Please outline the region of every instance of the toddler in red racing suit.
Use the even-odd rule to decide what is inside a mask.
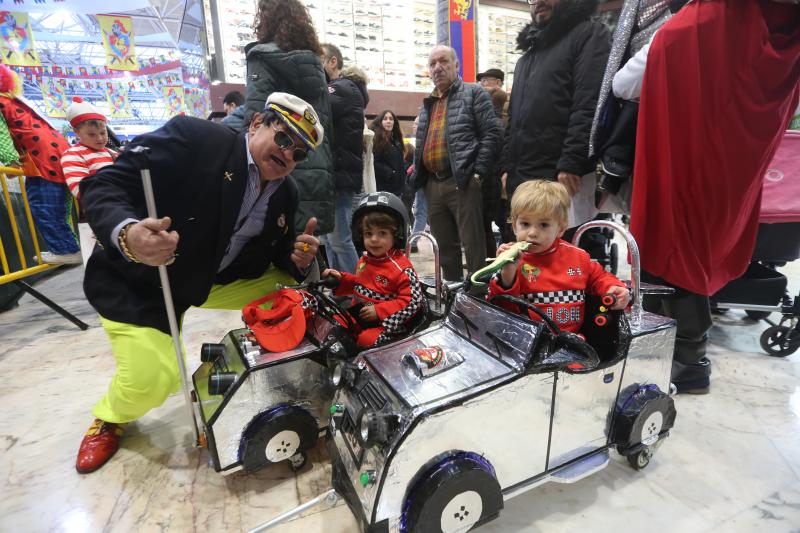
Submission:
[[[587,252],[560,239],[567,227],[570,198],[566,188],[559,183],[543,180],[530,180],[517,187],[511,200],[511,222],[517,241],[527,242],[528,246],[515,261],[504,266],[490,281],[488,298],[501,294],[517,296],[534,304],[556,322],[562,330],[578,333],[583,322],[585,294],[601,295],[610,294],[616,296],[616,302],[610,309],[624,309],[629,301],[629,292],[622,282],[591,259]],[[497,300],[497,304],[515,312],[519,312],[519,307],[507,301]],[[512,247],[513,243],[504,243],[497,250],[498,255]],[[538,316],[528,310],[531,319],[540,320]]]
[[[380,345],[408,331],[409,322],[423,311],[426,301],[419,281],[413,266],[402,250],[405,246],[407,231],[406,211],[401,199],[390,193],[381,192],[368,195],[361,201],[352,218],[353,240],[358,249],[363,246],[363,253],[356,265],[355,274],[328,269],[323,272],[323,277],[330,275],[338,279],[340,283],[333,293],[338,296],[352,296],[355,301],[350,313],[355,314],[358,322],[357,343],[359,347],[370,347]]]

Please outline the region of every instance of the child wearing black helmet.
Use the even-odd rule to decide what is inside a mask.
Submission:
[[[362,199],[352,217],[353,242],[362,254],[356,265],[355,274],[328,269],[323,272],[323,277],[331,275],[341,282],[333,293],[338,296],[352,296],[354,300],[353,313],[357,315],[358,322],[362,329],[358,332],[357,343],[360,347],[371,347],[385,343],[408,330],[409,321],[422,312],[426,304],[424,295],[415,270],[404,252],[407,239],[408,220],[405,206],[397,196],[385,191],[368,195]]]

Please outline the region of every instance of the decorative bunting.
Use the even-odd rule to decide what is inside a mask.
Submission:
[[[139,69],[139,64],[136,58],[132,22],[130,17],[121,16],[97,15],[97,19],[100,26],[106,55],[106,66],[109,70],[128,71],[135,71]]]
[[[29,24],[28,15],[24,13],[4,11],[0,11],[0,54],[2,54],[2,62],[8,65],[27,66],[40,66],[40,60],[36,50],[32,31]]]

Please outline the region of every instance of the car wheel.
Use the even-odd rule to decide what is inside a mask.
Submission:
[[[642,387],[638,389],[624,401],[622,410],[617,414],[615,421],[614,439],[621,454],[626,456],[630,455],[629,451],[643,445],[647,448],[658,441],[660,434],[673,427],[676,414],[673,398],[658,389]]]
[[[483,523],[497,516],[504,505],[499,484],[483,460],[468,454],[460,454],[440,463],[420,479],[409,492],[404,510],[406,531],[417,533],[439,532],[446,533],[467,531],[478,524]]]
[[[283,406],[272,410],[256,417],[244,432],[240,448],[240,457],[244,470],[248,472],[254,472],[266,466],[286,460],[293,462],[294,457],[315,445],[318,437],[318,428],[315,419],[306,411],[300,408]]]
[[[786,326],[779,325],[767,328],[762,334],[760,338],[760,344],[762,348],[768,355],[776,357],[783,357],[793,354],[800,346],[800,331]]]
[[[653,455],[653,451],[648,447],[644,447],[637,453],[627,456],[627,459],[629,463],[634,469],[639,470],[643,469],[648,466]]]

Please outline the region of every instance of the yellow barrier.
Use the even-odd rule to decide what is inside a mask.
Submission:
[[[0,166],[0,183],[17,251],[20,259],[21,269],[11,272],[4,244],[0,236],[0,263],[2,267],[2,275],[0,275],[0,285],[9,282],[30,276],[56,267],[42,262],[40,248],[37,237],[24,184],[25,175],[21,169]],[[17,220],[15,216],[8,186],[8,176],[15,176],[19,179],[25,214],[32,238],[35,252],[40,264],[33,266],[28,266],[26,255],[23,248]]]

